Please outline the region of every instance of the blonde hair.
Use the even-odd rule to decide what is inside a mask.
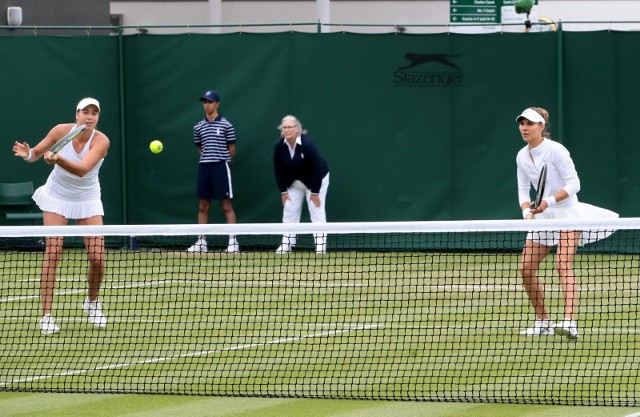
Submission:
[[[530,107],[529,109],[533,110],[534,111],[544,118],[545,122],[545,126],[543,130],[542,135],[543,137],[550,138],[550,133],[549,126],[550,128],[549,119],[549,114],[547,110],[543,108],[539,107]]]

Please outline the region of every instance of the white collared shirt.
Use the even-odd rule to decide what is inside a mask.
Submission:
[[[298,135],[295,142],[294,146],[290,146],[289,142],[285,139],[283,139],[289,150],[290,155],[292,159],[293,159],[295,152],[295,147],[296,145],[300,145],[302,144],[301,137],[302,136]]]

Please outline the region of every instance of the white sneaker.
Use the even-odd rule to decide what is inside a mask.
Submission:
[[[520,332],[520,335],[531,336],[545,336],[554,335],[554,326],[555,326],[553,322],[549,320],[536,320],[533,327],[528,328]]]
[[[49,314],[42,317],[39,323],[41,333],[45,335],[49,335],[60,332],[60,328],[56,324],[54,318]]]
[[[187,252],[196,253],[204,253],[208,252],[207,241],[203,238],[199,238],[195,244],[191,246],[187,249]]]
[[[238,243],[231,243],[229,245],[228,244],[227,253],[231,254],[240,253],[240,251]]]
[[[326,236],[326,234],[315,234],[314,237],[316,249],[316,254],[325,254],[327,249]]]
[[[577,325],[575,321],[569,319],[565,319],[557,324],[554,329],[556,334],[565,336],[571,339],[576,339],[579,337]]]
[[[102,304],[98,301],[91,301],[87,298],[83,305],[83,312],[89,316],[89,321],[97,327],[104,328],[107,326],[107,319],[104,315],[102,311]]]
[[[291,252],[291,246],[292,245],[284,243],[286,244],[281,244],[276,250],[276,254],[287,254]]]

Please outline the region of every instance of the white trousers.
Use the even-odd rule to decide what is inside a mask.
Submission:
[[[302,209],[304,201],[306,201],[312,223],[326,223],[326,212],[325,207],[330,175],[329,172],[322,180],[321,187],[319,191],[320,207],[316,207],[314,203],[310,201],[311,191],[301,181],[295,180],[288,189],[288,199],[285,204],[283,210],[283,223],[299,223],[301,218]],[[326,234],[317,233],[314,235],[317,250],[322,250],[326,249]],[[282,243],[294,246],[297,240],[296,234],[283,234]]]

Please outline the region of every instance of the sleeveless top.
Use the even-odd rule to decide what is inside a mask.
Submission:
[[[102,159],[87,173],[81,177],[69,172],[57,165],[55,165],[47,181],[47,190],[51,196],[68,201],[99,200],[101,196],[101,190],[98,177],[99,171],[104,159]],[[82,160],[88,152],[96,131],[94,130],[91,136],[80,153],[76,152],[71,141],[60,150],[59,155],[68,160],[78,162]],[[72,129],[76,127],[75,124]]]

